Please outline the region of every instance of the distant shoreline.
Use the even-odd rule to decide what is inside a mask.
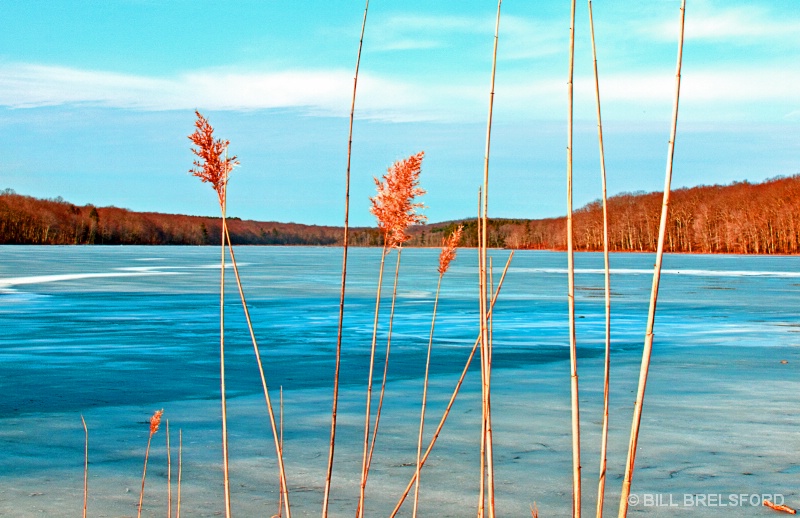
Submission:
[[[800,255],[800,175],[770,179],[758,184],[740,182],[725,186],[704,186],[673,190],[663,250],[667,253],[760,255]],[[101,245],[215,245],[221,242],[221,218],[133,211],[115,207],[78,206],[59,198],[44,200],[22,195],[8,189],[0,192],[0,244]],[[648,193],[622,193],[608,199],[608,238],[610,252],[652,253],[656,250],[663,193]],[[226,219],[233,245],[286,246],[341,246],[344,227],[246,220],[233,217]],[[488,222],[488,248],[566,251],[566,217],[541,219],[490,218]],[[436,248],[459,224],[464,226],[461,244],[466,247],[477,247],[478,229],[475,217],[410,227],[407,247]],[[603,250],[604,235],[601,202],[595,201],[573,212],[573,239],[575,252],[599,252]],[[349,245],[355,247],[383,246],[382,235],[377,228],[349,227]]]

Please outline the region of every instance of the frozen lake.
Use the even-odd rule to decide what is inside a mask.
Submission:
[[[179,428],[183,434],[183,512],[188,516],[214,516],[223,511],[219,405],[219,249],[215,247],[0,247],[0,491],[0,516],[73,516],[81,512],[83,479],[83,413],[90,431],[89,512],[90,516],[135,516],[150,414],[163,407],[170,426],[175,477]],[[800,507],[800,374],[800,257],[669,255],[665,257],[655,332],[655,342],[632,492],[639,500],[629,513],[650,516],[748,516],[772,514],[752,495],[779,495],[790,507]],[[525,516],[534,500],[545,517],[571,515],[571,454],[565,254],[552,252],[517,251],[494,312],[493,399],[498,516]],[[285,399],[285,453],[293,511],[298,517],[319,515],[327,456],[341,256],[337,248],[241,247],[237,255],[274,402],[282,385]],[[413,472],[422,378],[437,272],[438,249],[410,249],[403,252],[386,401],[367,491],[367,514],[388,515]],[[234,282],[227,290],[227,364],[233,512],[239,516],[269,516],[277,512],[276,462],[258,375]],[[331,509],[332,516],[353,516],[358,497],[366,383],[380,249],[351,249],[345,314],[340,415]],[[637,382],[654,258],[653,254],[613,254],[612,264],[612,391],[606,514],[616,515]],[[476,362],[422,476],[421,511],[422,516],[472,516],[479,483],[480,373]],[[584,513],[594,513],[599,462],[604,322],[602,255],[576,254],[576,302],[581,398]],[[462,249],[443,281],[435,339],[426,437],[434,430],[478,332],[477,251]],[[165,430],[162,424],[151,449],[144,515],[166,514]],[[387,261],[383,300],[390,296],[394,254]],[[496,281],[509,252],[492,251]],[[385,340],[379,339],[377,378],[381,375]],[[388,303],[382,310],[381,336],[385,336]]]

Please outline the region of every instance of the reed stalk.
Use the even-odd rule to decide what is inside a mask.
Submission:
[[[284,421],[283,412],[284,408],[283,401],[283,389],[281,385],[280,390],[279,415],[280,431],[280,444],[281,456],[283,452],[283,439]],[[282,485],[279,492],[278,510],[277,515],[278,518],[281,518],[282,514],[282,498],[283,496]]]
[[[463,225],[460,225],[451,235],[450,237],[443,240],[443,247],[439,257],[439,262],[437,287],[434,302],[432,318],[426,360],[419,428],[415,477],[416,477],[413,513],[413,517],[416,518],[418,509],[420,481],[421,461],[421,453],[426,409],[430,362],[435,324],[442,279],[449,267],[456,254],[456,249],[463,232]]]
[[[675,85],[675,94],[666,168],[664,189],[657,250],[648,316],[637,395],[633,415],[631,433],[620,502],[619,517],[623,518],[627,516],[628,502],[635,461],[642,411],[654,336],[653,332],[666,232],[674,154],[674,147],[676,138],[680,91],[682,59],[684,36],[685,14],[686,1],[682,0],[680,10],[680,26]]]
[[[372,437],[367,463],[367,472],[370,469],[374,451],[381,414],[387,380],[393,325],[393,320],[395,312],[397,289],[401,259],[402,247],[397,247],[397,259],[393,287],[388,332],[387,343],[382,381],[380,392],[378,405],[376,411],[375,423],[373,428]]]
[[[178,464],[177,489],[176,518],[180,518],[181,504],[181,493],[182,471],[182,429],[179,429],[179,441]]]
[[[573,232],[573,203],[572,180],[573,158],[573,90],[575,10],[576,6],[576,0],[571,0],[569,61],[568,84],[568,134],[567,157],[567,250],[568,272],[568,302],[570,345],[570,375],[571,397],[573,472],[573,518],[580,518],[581,510],[581,482],[579,396],[577,364],[575,318],[574,281]]]
[[[233,248],[230,242],[230,238],[227,225],[225,225],[225,234],[228,239],[228,249],[230,256],[236,282],[255,355],[271,427],[272,434],[277,458],[281,491],[287,518],[291,518],[291,514],[288,489],[285,472],[285,467],[275,415],[269,392],[264,369],[248,306],[246,300]]]
[[[480,259],[479,263],[480,275],[480,323],[482,347],[481,353],[482,363],[482,396],[483,432],[485,436],[486,456],[486,473],[488,480],[489,518],[495,518],[492,430],[490,424],[490,409],[491,365],[489,360],[490,348],[488,339],[487,310],[487,281],[486,277],[488,220],[488,185],[490,148],[497,56],[500,16],[502,0],[498,0],[493,50],[490,95],[487,122],[486,143],[484,161],[483,187],[482,230],[480,238]],[[479,511],[479,518],[483,514]]]
[[[602,426],[600,464],[598,487],[597,509],[596,514],[597,518],[602,518],[604,501],[607,465],[607,452],[609,417],[609,388],[610,366],[610,295],[609,233],[608,222],[606,170],[605,166],[599,78],[592,7],[592,0],[588,0],[588,6],[594,71],[599,150],[602,190],[603,230],[604,283],[605,305],[605,342],[604,375],[603,420]]]
[[[138,505],[138,512],[137,516],[141,518],[143,499],[145,487],[146,474],[150,448],[153,435],[157,432],[163,413],[163,409],[155,412],[150,420],[150,428],[144,462],[143,474],[142,478],[140,494]]]
[[[88,492],[88,450],[89,446],[88,433],[88,429],[83,415],[81,415],[81,419],[83,427],[85,434],[85,444],[84,467],[83,507],[83,518],[86,518],[87,514]]]
[[[167,518],[172,518],[172,492],[171,469],[171,456],[170,443],[169,424],[169,420],[166,420],[166,442],[167,464],[167,478],[168,500],[168,511]]]
[[[480,447],[480,456],[479,469],[481,474],[479,486],[479,491],[477,513],[477,518],[483,518],[485,509],[486,460],[485,456],[486,448],[485,406],[483,404],[483,388],[485,384],[485,370],[483,360],[483,346],[481,349],[481,376],[482,398],[481,428]],[[483,259],[482,252],[482,236],[484,232],[482,213],[483,194],[483,187],[479,188],[477,229],[479,269],[481,268]],[[480,307],[480,311],[484,312],[483,301],[481,297],[479,301]],[[483,339],[482,327],[479,339]],[[482,284],[479,277],[479,291]]]
[[[371,420],[371,405],[374,365],[380,304],[384,269],[387,252],[387,242],[385,241],[382,251],[378,282],[378,286],[376,292],[376,299],[371,348],[366,402],[364,440],[359,502],[356,514],[357,518],[363,517],[363,510],[365,495],[365,489],[368,473],[368,457],[369,435]]]
[[[419,179],[424,152],[420,152],[403,160],[395,162],[384,175],[382,180],[374,179],[377,189],[377,194],[370,198],[371,204],[370,212],[376,216],[379,229],[383,236],[384,245],[381,261],[372,339],[365,419],[364,444],[359,502],[356,513],[357,518],[363,516],[364,508],[365,491],[376,435],[373,433],[373,443],[370,449],[369,438],[374,363],[381,289],[387,249],[398,248],[398,265],[395,276],[395,294],[400,261],[400,247],[411,238],[406,231],[410,225],[421,224],[426,221],[426,216],[416,213],[417,209],[425,206],[421,203],[414,201],[416,197],[425,194],[425,190],[419,187]],[[389,341],[387,345],[387,352],[381,396],[382,401],[386,378],[386,370],[388,366]],[[376,433],[380,413],[376,417]],[[393,295],[393,308],[395,298]]]
[[[469,354],[464,368],[437,427],[427,448],[420,462],[420,468],[424,465],[430,454],[441,432],[470,367],[478,347],[481,342],[480,332]],[[394,518],[397,514],[416,481],[416,471],[412,476],[404,491],[389,518]],[[501,289],[508,269],[514,254],[513,250],[508,258],[496,290],[489,307],[489,312],[491,313]]]
[[[227,231],[225,193],[226,191],[226,185],[222,186],[223,194],[220,203],[222,216],[221,259],[220,288],[220,378],[222,433],[223,467],[224,499],[226,518],[231,518],[231,505],[229,471],[228,434],[227,427],[227,408],[225,374],[225,312],[224,308],[225,298],[225,252]]]
[[[193,162],[194,168],[190,169],[191,174],[200,178],[203,183],[210,183],[217,194],[222,217],[220,287],[220,379],[222,427],[223,471],[224,493],[226,518],[231,517],[228,451],[227,412],[225,377],[225,314],[224,310],[225,292],[225,255],[226,237],[229,241],[226,217],[227,196],[227,183],[233,167],[239,163],[235,156],[229,158],[228,153],[229,140],[214,139],[213,130],[207,119],[195,110],[197,119],[195,123],[196,131],[188,137],[197,148],[190,149],[198,158]]]
[[[331,418],[331,431],[329,445],[329,453],[323,499],[322,518],[327,518],[334,458],[338,404],[339,381],[343,327],[344,304],[346,287],[347,265],[349,238],[349,215],[350,181],[354,115],[358,76],[369,2],[366,0],[355,70],[349,124],[348,147],[346,174],[346,184],[342,267],[338,323],[332,407]]]

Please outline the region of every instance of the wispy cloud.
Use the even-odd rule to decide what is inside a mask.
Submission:
[[[264,109],[291,108],[316,116],[345,116],[349,109],[353,73],[342,70],[293,70],[265,73],[228,70],[199,70],[165,78],[151,77],[30,64],[0,64],[0,105],[13,108],[27,108],[58,105],[89,105],[152,111],[187,109],[202,109],[242,111]],[[398,122],[421,121],[475,121],[484,118],[486,94],[483,77],[457,82],[442,79],[402,78],[364,74],[359,81],[358,117]],[[800,71],[765,67],[741,72],[726,69],[695,71],[684,74],[682,96],[685,102],[694,103],[695,117],[723,118],[753,110],[767,103],[787,114],[798,109],[795,85],[800,84]],[[497,100],[502,112],[514,118],[559,118],[566,99],[564,78],[545,75],[532,78],[516,75],[498,80]],[[604,75],[601,80],[602,97],[611,117],[622,118],[643,106],[661,106],[672,102],[674,78],[668,73],[621,73]],[[594,102],[593,78],[586,74],[575,78],[576,102]]]
[[[780,18],[761,6],[753,5],[745,7],[729,7],[713,9],[707,6],[686,16],[685,36],[687,40],[726,41],[734,43],[756,39],[772,40],[789,38],[795,41],[800,41],[800,18]],[[652,24],[643,31],[663,40],[674,41],[677,35],[677,24],[671,20]]]

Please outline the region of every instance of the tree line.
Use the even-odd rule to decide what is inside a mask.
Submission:
[[[671,195],[665,251],[670,252],[767,254],[800,254],[800,175],[770,179],[760,183],[738,182],[725,186],[703,186],[674,190]],[[77,206],[59,198],[43,200],[17,194],[8,189],[0,193],[0,244],[94,244],[203,245],[218,244],[221,239],[221,218],[137,212],[114,207]],[[621,193],[608,199],[609,245],[611,251],[655,251],[657,241],[662,193]],[[254,221],[228,218],[232,242],[239,245],[302,245],[339,246],[343,240],[341,227]],[[562,250],[566,248],[566,217],[542,219],[491,219],[489,223],[490,246],[503,248]],[[576,250],[599,251],[603,248],[602,205],[597,200],[574,212],[574,241]],[[413,227],[408,246],[440,246],[443,238],[461,224],[465,225],[461,246],[477,246],[477,224],[473,218]],[[352,228],[350,235],[351,246],[382,246],[381,233],[375,228]]]

